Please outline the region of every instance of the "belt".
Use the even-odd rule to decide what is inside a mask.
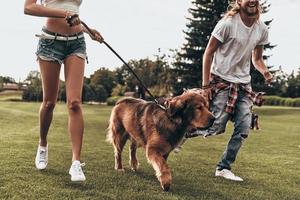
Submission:
[[[83,32],[77,33],[73,35],[66,36],[56,33],[49,31],[43,28],[42,30],[42,34],[35,34],[35,36],[40,38],[47,39],[57,40],[66,41],[80,39],[78,38],[83,38],[84,36]]]

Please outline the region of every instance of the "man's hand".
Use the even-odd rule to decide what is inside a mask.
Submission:
[[[270,85],[272,83],[273,79],[273,75],[268,71],[266,71],[266,73],[265,71],[263,75],[268,85],[269,84]]]
[[[203,94],[203,95],[208,102],[211,100],[212,100],[212,89],[210,85],[205,85],[207,86],[202,86]]]

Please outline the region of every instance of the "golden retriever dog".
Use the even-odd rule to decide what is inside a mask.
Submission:
[[[188,90],[179,96],[167,99],[164,104],[166,108],[165,110],[154,102],[148,102],[140,99],[132,98],[123,98],[117,102],[111,113],[110,121],[107,139],[114,147],[115,161],[115,169],[119,171],[123,171],[121,154],[127,140],[131,140],[130,149],[130,165],[132,170],[137,170],[138,166],[138,161],[136,155],[136,149],[141,146],[145,149],[148,162],[152,165],[163,190],[168,191],[172,182],[171,172],[167,164],[167,159],[170,153],[182,139],[185,133],[198,129],[205,129],[212,125],[214,117],[208,109],[208,103],[199,91]]]

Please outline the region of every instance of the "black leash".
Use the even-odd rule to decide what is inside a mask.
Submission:
[[[103,42],[105,45],[106,46],[120,59],[123,63],[132,73],[135,77],[140,83],[145,90],[151,97],[157,105],[161,107],[162,109],[167,110],[165,106],[160,104],[158,101],[147,88],[143,83],[141,80],[134,71],[122,58],[108,43],[103,40]],[[93,33],[90,28],[89,28],[85,22],[81,21],[81,23],[88,31],[92,36],[93,34]]]

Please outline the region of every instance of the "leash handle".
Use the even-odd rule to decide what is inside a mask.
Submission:
[[[140,83],[147,93],[150,95],[157,105],[159,105],[162,109],[166,110],[166,109],[163,105],[159,104],[159,102],[157,100],[147,88],[143,83],[141,80],[134,71],[123,59],[108,43],[103,40],[103,42],[105,45],[106,46],[120,59],[123,63],[132,73],[135,77]],[[87,25],[85,22],[81,21],[81,24],[86,28],[88,32],[94,36],[93,32],[91,30]]]

